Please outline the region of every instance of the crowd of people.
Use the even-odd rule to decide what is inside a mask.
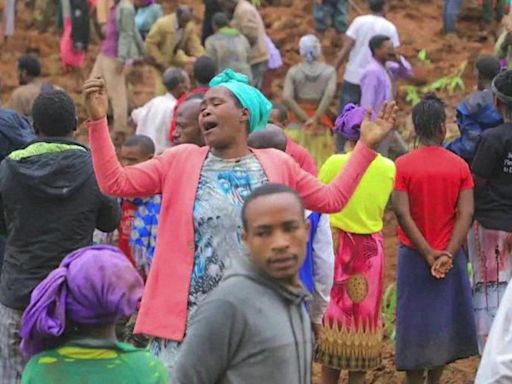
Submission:
[[[180,384],[249,383],[312,383],[312,362],[321,364],[321,384],[338,384],[342,371],[348,371],[349,384],[365,383],[367,372],[381,366],[384,328],[381,312],[384,287],[384,213],[392,209],[398,220],[395,363],[408,384],[441,383],[445,365],[470,356],[483,355],[475,382],[485,384],[511,381],[510,305],[512,269],[512,89],[512,35],[505,21],[494,55],[480,55],[474,62],[477,86],[456,108],[460,137],[447,143],[447,108],[437,94],[426,94],[412,109],[415,143],[407,143],[397,131],[396,81],[414,76],[414,68],[399,52],[400,41],[396,26],[386,18],[387,0],[368,0],[368,13],[347,22],[347,1],[314,1],[315,29],[297,42],[301,61],[287,70],[280,101],[267,99],[269,73],[284,64],[257,8],[247,0],[206,0],[202,35],[197,31],[192,7],[180,5],[167,15],[155,0],[63,0],[60,5],[63,25],[60,53],[64,67],[81,71],[93,29],[102,39],[100,51],[82,89],[88,135],[87,146],[74,139],[78,126],[77,107],[66,91],[42,78],[40,60],[31,54],[17,58],[18,86],[5,107],[0,107],[0,381],[7,384],[72,383]],[[141,61],[151,66],[155,80],[155,97],[137,109],[129,106],[127,74]],[[327,63],[322,53],[322,37],[332,24],[343,43],[334,63]],[[38,27],[44,28],[51,10],[43,12],[36,0]],[[341,90],[337,89],[337,71],[346,62]],[[331,108],[339,90],[337,113]]]

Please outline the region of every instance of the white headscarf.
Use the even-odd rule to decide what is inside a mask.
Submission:
[[[304,36],[300,39],[299,44],[300,55],[304,58],[306,62],[310,64],[314,62],[321,56],[322,52],[321,44],[319,40],[314,34],[309,34]]]

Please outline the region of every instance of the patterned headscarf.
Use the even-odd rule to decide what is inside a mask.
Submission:
[[[322,55],[322,50],[320,42],[316,36],[311,34],[309,34],[302,37],[299,42],[299,47],[300,55],[304,58],[306,62],[310,64],[316,61]]]
[[[271,103],[257,88],[250,86],[247,76],[236,72],[228,68],[214,77],[209,84],[210,88],[217,87],[223,87],[229,90],[240,103],[245,108],[249,111],[249,132],[252,133],[264,129],[268,121],[272,107]]]
[[[336,118],[335,124],[334,131],[343,135],[347,139],[351,141],[355,141],[359,140],[360,136],[360,128],[363,121],[366,113],[366,109],[362,107],[356,105],[352,103],[348,103],[344,108],[341,114]]]
[[[64,333],[67,321],[90,325],[113,324],[121,318],[133,314],[139,304],[143,291],[143,282],[140,276],[125,256],[118,248],[104,245],[96,245],[79,249],[66,256],[58,268],[53,271],[36,287],[31,296],[31,301],[23,315],[20,333],[22,339],[21,346],[21,352],[27,358],[46,349],[54,347],[60,336]]]

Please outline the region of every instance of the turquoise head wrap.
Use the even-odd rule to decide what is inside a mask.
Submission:
[[[272,104],[258,89],[249,85],[248,77],[240,73],[238,73],[228,68],[214,77],[209,84],[210,88],[216,87],[220,86],[226,88],[237,98],[241,105],[249,111],[249,132],[252,133],[264,129],[268,121],[269,116],[272,109]]]

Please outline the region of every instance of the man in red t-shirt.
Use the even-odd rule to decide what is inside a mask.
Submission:
[[[307,149],[293,141],[293,140],[287,137],[287,140],[285,152],[295,160],[301,167],[301,168],[315,176],[317,176],[318,173],[315,161]],[[283,129],[287,126],[288,122],[287,114],[287,110],[285,106],[277,103],[273,103],[273,108],[269,118],[269,122]]]
[[[155,155],[155,146],[152,140],[148,136],[142,135],[134,135],[127,138],[121,149],[120,157],[121,165],[126,166],[135,165],[150,159]],[[135,261],[132,255],[131,248],[129,242],[131,233],[136,210],[136,206],[130,199],[121,199],[121,220],[118,229],[119,238],[118,242],[118,246],[128,258],[135,267]]]

